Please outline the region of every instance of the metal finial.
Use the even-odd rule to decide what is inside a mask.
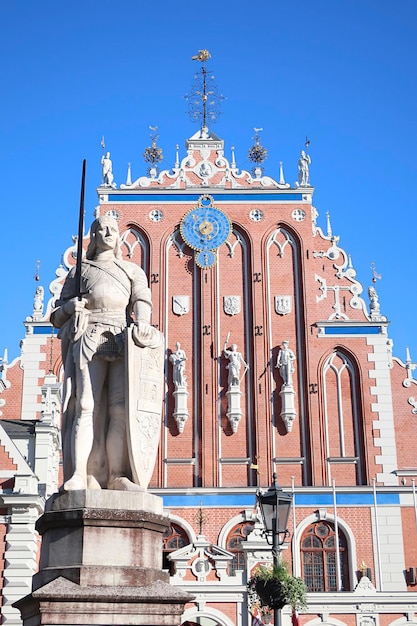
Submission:
[[[192,60],[197,60],[201,62],[206,62],[211,56],[208,50],[206,49],[202,49],[204,50],[199,50],[197,55],[192,56]]]
[[[40,280],[40,272],[39,274],[40,268],[40,260],[37,260],[36,262],[36,266],[34,275],[35,281],[39,282]]]
[[[156,168],[158,163],[163,160],[163,153],[161,148],[157,146],[157,142],[159,135],[157,132],[159,126],[148,126],[151,131],[150,135],[151,141],[151,145],[146,148],[143,154],[144,160],[148,163],[150,163],[152,168]]]
[[[264,128],[254,128],[255,134],[252,138],[255,143],[249,148],[248,153],[248,157],[249,161],[255,163],[255,167],[258,167],[264,162],[268,155],[265,147],[261,145],[260,140],[260,133]]]
[[[200,50],[197,55],[193,56],[192,59],[200,61],[202,65],[201,69],[195,74],[194,81],[190,93],[184,96],[188,103],[188,112],[191,120],[198,122],[201,130],[208,131],[208,126],[209,122],[214,123],[221,113],[220,106],[224,96],[218,93],[217,86],[214,80],[214,75],[209,75],[206,66],[206,62],[211,56],[208,50]]]
[[[200,501],[200,506],[198,511],[195,516],[196,522],[198,523],[199,527],[199,535],[203,535],[203,527],[204,523],[208,521],[208,516],[206,512],[203,509],[202,505],[202,501]]]

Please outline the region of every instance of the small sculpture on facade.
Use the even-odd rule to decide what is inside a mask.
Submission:
[[[110,158],[110,152],[106,152],[105,155],[103,154],[101,159],[102,171],[102,186],[115,187],[114,181],[114,177],[112,171],[112,162]]]
[[[173,381],[176,388],[180,386],[187,386],[186,380],[185,371],[187,357],[185,351],[181,349],[181,345],[178,341],[176,344],[176,351],[171,354],[169,358],[170,361],[173,365]]]
[[[230,333],[229,333],[224,344],[224,352],[230,363],[226,367],[228,370],[228,381],[229,389],[232,387],[237,387],[240,385],[241,377],[240,373],[242,365],[245,367],[243,375],[244,376],[249,368],[249,365],[245,362],[241,353],[237,349],[237,345],[232,343],[231,349],[227,349],[227,344],[229,339]]]
[[[280,374],[283,381],[283,386],[293,386],[292,375],[294,372],[294,366],[296,358],[294,353],[289,347],[289,341],[282,341],[282,347],[279,351],[277,359],[276,367],[279,368]]]
[[[311,157],[302,149],[298,163],[298,180],[299,186],[309,186],[310,182],[309,181],[309,166],[311,163]]]

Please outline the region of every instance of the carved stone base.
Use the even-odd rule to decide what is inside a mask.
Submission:
[[[169,584],[169,574],[162,570],[162,534],[169,525],[169,520],[162,515],[162,499],[147,493],[122,492],[106,490],[81,490],[55,495],[47,503],[44,515],[38,520],[37,529],[43,537],[41,549],[40,570],[33,578],[33,592],[13,605],[20,609],[24,626],[56,625],[119,624],[158,626],[179,626],[185,603],[190,600],[190,595]]]
[[[280,393],[281,401],[281,417],[286,427],[287,433],[291,432],[292,428],[293,422],[296,416],[295,403],[295,392],[292,385],[282,385]]]
[[[228,410],[226,414],[232,429],[233,433],[237,433],[238,426],[243,414],[242,412],[240,403],[242,394],[238,385],[230,385],[229,389],[226,393],[228,400]]]
[[[178,385],[176,389],[173,394],[175,399],[175,409],[173,415],[176,422],[179,434],[183,432],[185,424],[189,416],[187,404],[189,395],[186,385]]]

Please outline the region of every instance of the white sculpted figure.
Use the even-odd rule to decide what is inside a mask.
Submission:
[[[227,349],[227,345],[229,336],[229,334],[224,344],[224,352],[230,363],[226,367],[228,370],[228,380],[229,390],[231,386],[240,386],[240,376],[241,366],[243,365],[245,369],[243,376],[249,368],[248,364],[244,360],[241,353],[237,349],[237,345],[232,343],[231,349]]]
[[[110,158],[110,152],[106,152],[106,155],[103,154],[101,159],[102,171],[102,185],[107,186],[113,187],[114,186],[113,182],[114,178],[112,171],[112,162]]]
[[[126,381],[126,369],[124,354],[128,339],[127,327],[131,326],[138,358],[149,348],[154,355],[163,341],[163,335],[151,325],[151,295],[146,275],[140,267],[122,259],[117,221],[105,215],[93,221],[86,257],[81,266],[81,297],[76,296],[76,272],[74,267],[67,276],[58,305],[51,317],[52,324],[60,330],[65,376],[63,395],[63,423],[62,428],[64,471],[64,490],[103,488],[133,491],[143,490],[133,476],[133,466],[129,449],[125,397],[128,393]]]
[[[302,150],[298,162],[298,181],[300,186],[309,186],[309,166],[311,163],[311,157]]]
[[[44,300],[44,290],[42,286],[38,286],[35,292],[33,308],[34,312],[38,313],[42,313],[44,304],[43,302]]]
[[[181,349],[181,345],[178,341],[176,344],[176,351],[171,354],[169,358],[173,366],[173,380],[175,387],[182,386],[186,385],[186,381],[185,370],[186,364],[185,362],[187,359],[185,351]]]
[[[277,359],[276,367],[279,368],[280,374],[283,381],[284,386],[292,386],[292,375],[294,372],[294,365],[296,357],[293,351],[289,347],[289,341],[282,341],[282,347],[279,351]]]

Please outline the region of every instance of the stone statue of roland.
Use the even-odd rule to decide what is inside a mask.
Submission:
[[[61,298],[51,316],[51,323],[59,329],[65,373],[63,396],[63,421],[62,428],[64,475],[64,490],[103,489],[142,491],[147,488],[154,466],[159,437],[162,402],[164,347],[163,334],[151,325],[151,294],[145,272],[138,265],[123,260],[120,248],[118,224],[114,218],[104,216],[95,220],[91,226],[89,247],[81,266],[81,295],[75,293],[75,267],[70,271],[63,287]]]

